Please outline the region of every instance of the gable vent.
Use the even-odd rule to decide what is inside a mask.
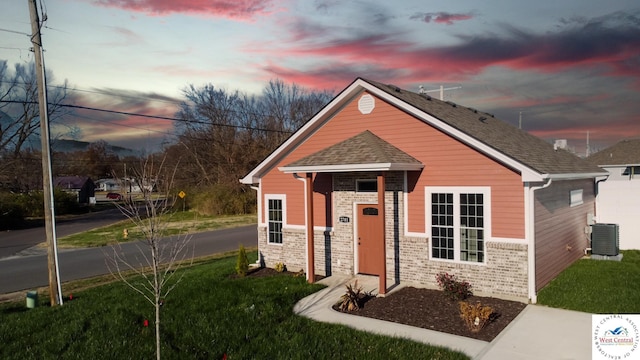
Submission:
[[[373,110],[375,107],[375,100],[373,96],[369,94],[365,94],[359,99],[358,104],[358,110],[363,114],[370,114]]]

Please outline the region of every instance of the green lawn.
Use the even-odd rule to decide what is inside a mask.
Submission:
[[[463,354],[414,342],[360,332],[344,326],[316,322],[292,313],[293,305],[300,299],[320,289],[320,285],[307,284],[303,278],[281,275],[272,277],[231,279],[236,259],[232,256],[188,268],[182,281],[169,296],[163,308],[162,350],[164,359],[222,359],[224,354],[232,359],[468,359]],[[24,302],[0,304],[0,359],[154,359],[154,336],[151,328],[142,327],[144,319],[153,319],[153,307],[120,281],[82,291],[73,293],[74,299],[59,307],[51,308],[44,306],[29,310],[25,309]]]
[[[599,261],[587,259],[581,259],[562,272],[559,276],[539,292],[538,303],[553,307],[562,308],[592,313],[607,314],[640,313],[640,251],[636,250],[622,251],[624,259],[620,262],[614,261]]]
[[[198,215],[192,212],[177,212],[169,216],[165,216],[169,225],[165,234],[168,236],[174,235],[199,232],[252,224],[256,223],[257,219],[255,214],[226,216],[206,216]],[[111,225],[64,237],[58,238],[58,246],[62,248],[85,247],[93,247],[104,246],[118,242],[132,241],[141,239],[141,232],[135,227],[131,221],[127,219]],[[126,239],[122,236],[125,228],[128,232],[128,238]]]

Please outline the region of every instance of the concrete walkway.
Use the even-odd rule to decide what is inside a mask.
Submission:
[[[294,312],[317,321],[341,324],[360,330],[383,335],[404,338],[428,344],[441,346],[464,353],[472,359],[492,360],[535,359],[591,359],[591,314],[557,309],[534,305],[529,305],[490,343],[485,341],[379,320],[337,312],[331,308],[345,291],[344,285],[354,282],[355,278],[335,275],[318,282],[328,287],[299,301],[294,307]],[[364,291],[377,291],[377,277],[358,277],[358,285],[363,287]]]

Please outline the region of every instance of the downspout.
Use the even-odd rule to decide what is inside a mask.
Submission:
[[[527,197],[528,202],[526,206],[529,211],[528,218],[528,226],[526,235],[528,239],[528,289],[530,302],[533,304],[537,303],[536,282],[535,248],[535,191],[544,189],[550,186],[552,182],[552,178],[547,178],[546,182],[540,186],[529,186],[529,193]]]

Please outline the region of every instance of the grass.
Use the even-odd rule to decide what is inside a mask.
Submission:
[[[198,215],[192,212],[177,212],[166,217],[169,224],[166,234],[167,236],[199,232],[252,224],[256,223],[256,214],[225,216],[206,216]],[[58,245],[61,248],[88,247],[98,247],[120,242],[139,240],[141,236],[140,230],[133,226],[133,223],[127,219],[108,226],[98,228],[85,232],[59,238]],[[125,239],[123,235],[124,228],[128,230],[128,237]]]
[[[538,293],[538,303],[548,306],[599,314],[609,314],[640,313],[640,250],[622,251],[623,257],[622,262],[612,261],[599,261],[587,259],[581,259],[568,268]]]
[[[365,333],[343,326],[316,322],[292,313],[292,307],[299,299],[320,289],[320,285],[306,283],[304,278],[281,275],[264,278],[231,278],[236,258],[232,256],[184,269],[186,275],[164,303],[162,318],[162,354],[164,359],[222,359],[225,353],[229,359],[308,359],[341,358],[400,359],[415,358],[438,359],[468,359],[464,354],[406,340]],[[144,319],[153,319],[153,307],[120,281],[74,293],[74,300],[55,308],[43,306],[26,311],[23,302],[0,304],[0,359],[83,359],[87,358],[138,359],[154,357],[154,339],[152,323],[148,329],[142,326]],[[255,260],[256,254],[250,255]]]

